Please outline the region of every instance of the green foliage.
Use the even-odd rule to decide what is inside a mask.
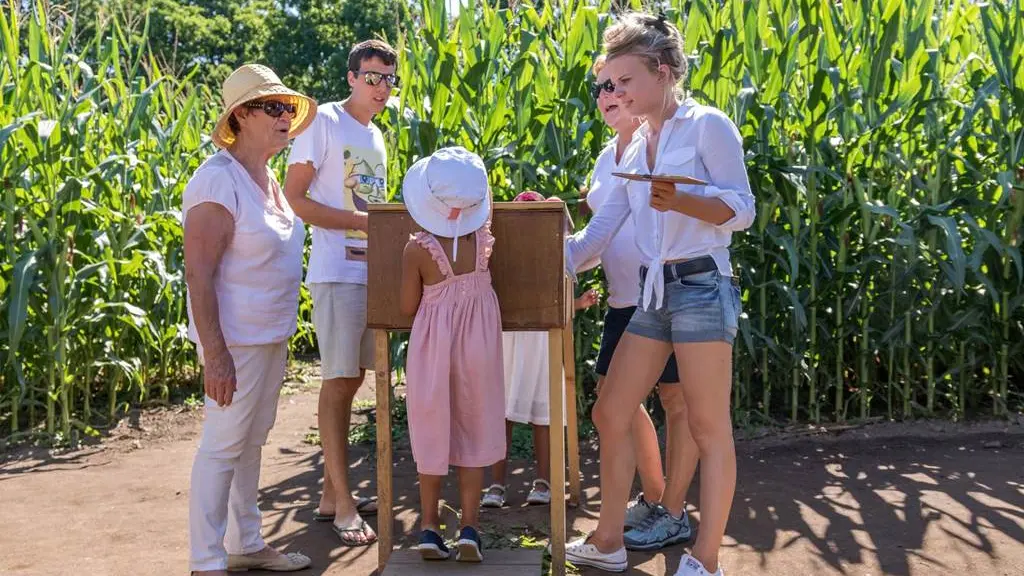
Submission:
[[[91,40],[98,32],[109,33],[111,21],[123,25],[130,46],[148,48],[164,70],[180,77],[196,69],[202,82],[215,89],[236,68],[244,63],[259,62],[272,67],[286,84],[321,101],[342,98],[350,92],[345,81],[349,49],[360,40],[379,36],[394,39],[398,26],[400,4],[394,0],[363,0],[344,2],[325,0],[300,0],[284,2],[277,0],[66,0],[55,5],[75,21],[79,42]],[[148,16],[148,27],[143,34],[143,23]]]
[[[402,3],[392,0],[365,0],[340,2],[332,0],[299,0],[288,3],[289,8],[281,12],[273,22],[273,32],[265,50],[266,56],[265,63],[276,70],[286,84],[323,102],[343,99],[350,91],[346,80],[348,55],[352,46],[363,40],[380,37],[391,42],[396,38]]]
[[[207,136],[219,106],[218,79],[242,60],[265,59],[284,77],[326,99],[345,94],[334,64],[349,44],[380,28],[400,49],[403,87],[380,120],[389,146],[390,195],[397,199],[402,175],[412,162],[442,145],[461,144],[482,153],[498,200],[530,188],[574,202],[608,133],[586,91],[589,68],[609,19],[608,1],[496,5],[471,1],[451,20],[442,1],[426,0],[404,9],[310,2],[261,14],[267,4],[155,0],[149,12],[128,0],[89,13],[83,0],[76,30],[69,15],[8,0],[0,24],[0,232],[5,242],[0,268],[0,421],[6,434],[47,433],[53,439],[115,416],[125,405],[164,399],[196,370],[186,341],[179,213],[181,189],[211,149]],[[744,316],[736,346],[734,416],[741,425],[886,417],[1001,415],[1020,409],[1024,343],[1024,264],[1020,248],[1024,197],[1024,0],[975,3],[958,0],[859,0],[831,4],[798,0],[692,0],[667,12],[684,29],[693,72],[687,86],[698,100],[720,107],[735,120],[743,135],[758,214],[754,228],[733,238],[734,263],[743,285]],[[590,377],[602,311],[583,311],[575,322],[580,381]],[[308,297],[303,294],[296,347],[312,346]],[[356,11],[367,14],[366,24],[342,28]],[[400,362],[406,343],[396,338],[391,355]]]
[[[117,25],[108,36],[98,34],[77,53],[70,52],[71,30],[56,32],[38,7],[20,23],[18,10],[5,11],[0,24],[0,45],[5,56],[0,74],[4,102],[0,109],[0,176],[3,180],[1,233],[5,239],[4,300],[0,302],[2,382],[0,389],[0,417],[12,434],[44,422],[47,435],[71,438],[72,430],[87,431],[94,419],[113,419],[126,404],[170,399],[170,389],[194,370],[185,337],[181,237],[178,208],[184,183],[204,157],[204,133],[213,121],[214,110],[196,103],[210,100],[209,90],[164,75],[142,47],[127,45]]]

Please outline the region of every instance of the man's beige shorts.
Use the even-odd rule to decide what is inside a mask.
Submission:
[[[375,349],[372,331],[367,329],[367,285],[350,283],[313,283],[309,287],[313,302],[313,321],[320,351],[323,379],[360,377],[360,368],[373,370]]]

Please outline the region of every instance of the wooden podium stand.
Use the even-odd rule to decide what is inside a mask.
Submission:
[[[561,576],[565,575],[566,497],[558,497],[565,485],[566,451],[568,455],[570,505],[578,506],[581,490],[575,388],[575,366],[572,319],[573,290],[564,272],[564,240],[570,216],[562,202],[495,203],[491,228],[496,240],[490,267],[505,331],[549,331],[550,420],[552,573]],[[442,574],[454,572],[534,576],[541,562],[536,550],[501,551],[485,550],[484,564],[458,563],[454,561],[424,562],[414,553],[397,553],[392,561],[393,570],[384,571],[392,555],[394,527],[392,477],[393,460],[391,426],[391,376],[389,332],[410,330],[412,319],[399,313],[402,252],[411,234],[419,229],[402,204],[369,204],[368,209],[368,327],[376,331],[376,364],[375,375],[377,404],[378,524],[379,570],[380,574]],[[560,386],[564,368],[565,386]],[[563,405],[567,422],[563,423]]]

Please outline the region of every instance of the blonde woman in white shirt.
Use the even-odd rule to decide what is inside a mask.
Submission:
[[[685,509],[685,498],[697,467],[697,448],[689,432],[685,403],[679,381],[676,358],[672,354],[658,380],[658,392],[666,417],[666,466],[664,474],[656,429],[644,405],[638,406],[632,422],[633,444],[642,491],[628,506],[624,523],[626,549],[648,551],[683,542],[691,538],[692,530]],[[638,274],[643,259],[636,245],[634,224],[627,219],[600,255],[600,263],[607,281],[608,305],[596,367],[599,394],[613,355],[636,309],[640,294]],[[616,133],[596,161],[586,198],[587,206],[595,213],[606,202],[615,187],[617,178],[613,173],[619,170],[626,151],[641,120],[624,111],[615,93],[615,86],[604,67],[606,60],[603,55],[594,62],[593,73],[597,77],[592,91],[603,120]]]
[[[625,15],[604,32],[605,70],[624,111],[646,119],[625,151],[620,166],[622,172],[685,175],[709,182],[704,186],[619,180],[586,228],[567,240],[567,266],[574,272],[601,253],[627,219],[633,222],[643,265],[638,279],[641,289],[638,308],[616,350],[592,416],[599,431],[602,507],[597,531],[567,546],[568,561],[618,572],[628,569],[622,529],[635,463],[631,425],[636,407],[649,393],[671,354],[675,352],[690,430],[699,450],[701,527],[691,555],[683,556],[676,576],[722,575],[717,559],[735,491],[736,463],[729,406],[732,374],[732,346],[737,330],[741,299],[729,258],[731,235],[752,225],[755,202],[750,190],[739,131],[722,111],[679,98],[676,87],[685,79],[686,68],[681,33],[662,18],[636,13]]]
[[[288,360],[288,341],[296,329],[304,236],[303,222],[293,213],[267,162],[310,124],[317,102],[285,87],[269,67],[247,64],[232,73],[223,83],[224,108],[212,135],[219,150],[199,167],[184,189],[182,209],[189,337],[196,345],[204,371],[205,413],[202,434],[192,469],[189,492],[190,569],[195,576],[227,576],[227,570],[295,571],[310,566],[310,558],[298,553],[284,554],[266,545],[261,535],[261,515],[257,504],[262,447],[275,420],[279,394]]]

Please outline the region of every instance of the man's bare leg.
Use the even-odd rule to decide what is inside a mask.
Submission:
[[[365,371],[361,370],[358,378],[339,378],[324,380],[320,392],[318,408],[318,420],[324,459],[324,489],[320,504],[320,512],[324,514],[335,513],[335,525],[342,528],[349,528],[358,522],[358,511],[349,487],[348,476],[348,433],[351,421],[351,412],[354,398],[363,381]],[[371,528],[366,527],[361,537],[354,537],[358,541],[371,541],[375,536]]]

